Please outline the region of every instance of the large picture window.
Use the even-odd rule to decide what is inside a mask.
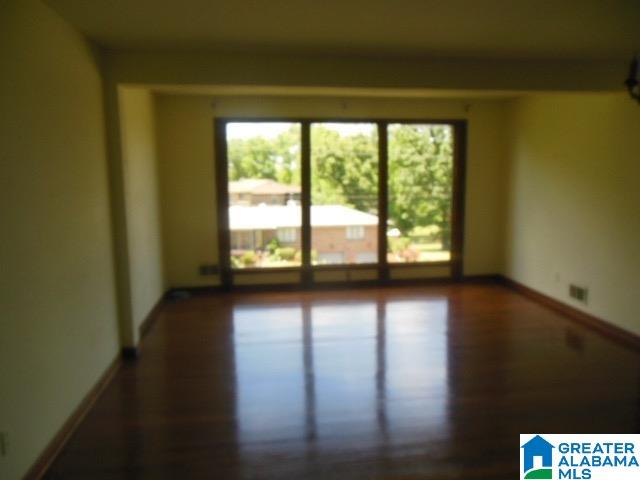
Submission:
[[[453,277],[461,273],[465,127],[465,121],[407,122],[379,120],[330,122],[306,119],[289,121],[221,120],[217,121],[218,187],[221,271],[233,272],[286,269],[341,268],[372,266],[378,269],[380,279],[387,278],[390,269],[420,265],[450,266]]]

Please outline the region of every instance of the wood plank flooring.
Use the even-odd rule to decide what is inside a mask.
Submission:
[[[452,285],[343,291],[204,295],[164,305],[157,323],[143,342],[139,361],[125,365],[91,411],[46,476],[51,479],[115,479],[119,478],[180,479],[519,479],[519,433],[635,433],[640,431],[640,355],[499,285]]]

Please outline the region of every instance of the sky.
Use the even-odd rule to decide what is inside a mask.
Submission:
[[[291,127],[294,123],[268,122],[257,122],[253,123],[247,122],[232,122],[227,124],[227,139],[244,139],[257,136],[261,136],[267,138],[274,138]],[[360,133],[369,134],[376,129],[376,125],[371,123],[323,123],[323,126],[346,136]]]

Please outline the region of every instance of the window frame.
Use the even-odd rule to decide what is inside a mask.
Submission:
[[[466,161],[467,151],[467,119],[434,119],[362,118],[337,119],[332,118],[250,117],[214,117],[214,138],[218,232],[218,247],[220,280],[223,287],[234,287],[233,276],[246,273],[301,272],[301,285],[313,286],[313,272],[327,270],[344,270],[377,269],[376,284],[402,283],[390,278],[390,271],[411,268],[450,267],[450,274],[446,277],[461,281],[463,274]],[[302,223],[300,234],[302,265],[294,267],[250,268],[232,269],[230,254],[228,171],[226,128],[227,123],[270,123],[275,122],[299,123],[301,131],[301,189],[300,200],[302,212]],[[311,145],[310,126],[317,123],[373,123],[378,127],[378,262],[366,264],[313,265],[311,259],[311,231],[310,218],[311,196]],[[427,261],[400,263],[388,263],[387,259],[388,183],[388,128],[390,124],[450,125],[453,130],[453,180],[452,189],[450,259],[445,261]]]

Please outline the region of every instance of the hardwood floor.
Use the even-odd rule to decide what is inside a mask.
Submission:
[[[518,478],[520,433],[636,433],[640,431],[640,355],[499,285],[453,285],[349,291],[203,295],[163,306],[158,321],[143,342],[140,361],[125,366],[110,385],[51,468],[47,478],[81,479],[124,478],[307,479],[311,478],[476,479],[510,479]]]

